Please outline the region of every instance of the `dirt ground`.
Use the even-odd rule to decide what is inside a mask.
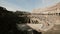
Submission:
[[[54,28],[53,28],[50,30],[46,32],[43,32],[43,34],[60,34],[60,25],[55,25]]]

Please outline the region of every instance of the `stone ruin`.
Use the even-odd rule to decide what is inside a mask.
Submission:
[[[51,33],[51,34],[57,34],[58,33],[59,34],[60,31],[59,25],[60,26],[60,3],[57,4],[58,4],[51,7],[48,7],[48,8],[43,8],[43,9],[36,9],[32,11],[32,13],[29,14],[27,14],[27,17],[29,17],[30,18],[29,21],[31,22],[24,25],[24,24],[22,25],[19,24],[20,26],[25,26],[23,27],[23,30],[28,28],[28,31],[29,31],[33,29],[34,30],[38,31],[38,32],[42,32],[43,34],[50,34]],[[27,27],[28,25],[29,27]],[[26,28],[24,28],[24,27],[26,27]],[[29,28],[29,27],[31,27]],[[31,28],[33,28],[31,29]]]

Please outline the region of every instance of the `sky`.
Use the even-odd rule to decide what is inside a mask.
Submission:
[[[0,6],[4,7],[8,10],[13,11],[19,10],[20,11],[25,11],[30,12],[34,9],[39,8],[43,8],[49,6],[51,6],[59,2],[60,2],[60,0],[0,0]]]

